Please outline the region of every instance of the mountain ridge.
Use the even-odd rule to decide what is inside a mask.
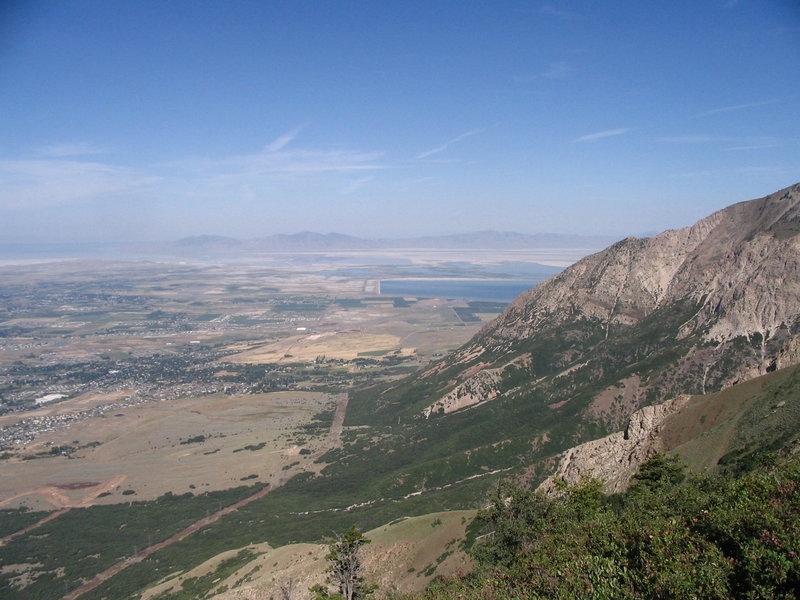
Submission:
[[[253,253],[264,252],[366,250],[415,249],[502,249],[506,250],[540,248],[601,248],[616,240],[614,236],[546,233],[526,234],[514,232],[502,232],[491,230],[436,236],[367,239],[340,233],[320,233],[307,231],[290,234],[279,234],[247,239],[239,239],[225,236],[209,235],[190,236],[171,242],[137,246],[136,250],[140,252],[162,253],[166,252],[191,253]]]
[[[759,199],[735,204],[682,229],[668,230],[652,238],[627,238],[583,259],[515,299],[502,314],[451,355],[425,369],[417,387],[437,390],[425,403],[411,393],[402,404],[415,413],[429,418],[512,397],[528,397],[555,410],[577,401],[584,404],[584,412],[610,427],[620,427],[635,409],[676,395],[706,393],[798,361],[800,354],[800,184]]]

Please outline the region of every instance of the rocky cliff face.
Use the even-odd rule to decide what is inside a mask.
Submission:
[[[742,335],[763,334],[766,339],[800,312],[800,236],[800,184],[764,198],[737,204],[717,212],[686,229],[667,231],[655,237],[643,239],[629,238],[580,261],[559,275],[518,297],[500,318],[488,328],[486,338],[494,343],[533,336],[542,325],[552,326],[554,322],[583,317],[600,320],[608,327],[634,324],[658,308],[676,300],[689,298],[698,304],[698,315],[682,328],[682,333],[710,322],[714,325],[707,338],[721,341]],[[468,345],[461,352],[470,352]]]
[[[440,373],[448,378],[438,399],[426,409],[428,416],[451,411],[441,407],[460,407],[459,398],[470,397],[465,406],[522,394],[558,408],[579,398],[590,412],[609,426],[620,426],[637,407],[683,393],[705,393],[794,362],[800,354],[800,184],[763,198],[732,205],[688,227],[644,239],[629,238],[584,259],[553,278],[518,297],[503,314],[431,373]],[[623,393],[624,381],[635,377],[638,383],[636,393]],[[527,353],[531,358],[527,367],[514,363],[513,358]]]
[[[722,466],[733,471],[753,468],[766,455],[778,454],[786,456],[800,452],[800,364],[746,381],[712,394],[693,396],[683,395],[660,404],[647,406],[632,414],[625,429],[569,449],[558,456],[555,472],[538,487],[547,494],[557,493],[555,482],[559,478],[573,485],[586,477],[602,480],[608,493],[624,491],[641,464],[657,453],[669,452],[675,454],[694,471],[714,471]]]
[[[662,425],[668,417],[676,413],[689,402],[690,396],[681,396],[661,404],[645,407],[633,413],[625,430],[580,445],[567,450],[560,458],[556,471],[537,488],[550,495],[556,491],[555,480],[563,480],[569,484],[575,484],[586,478],[595,478],[603,481],[606,493],[616,493],[624,491],[642,463],[656,454],[668,449],[659,434]]]

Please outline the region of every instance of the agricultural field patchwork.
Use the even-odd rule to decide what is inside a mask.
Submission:
[[[209,583],[193,570],[218,553],[230,550],[212,570],[242,579],[246,567],[269,547],[320,539],[357,519],[365,527],[376,527],[407,515],[420,515],[452,507],[472,508],[473,498],[501,473],[488,467],[475,480],[468,468],[435,475],[414,473],[413,480],[430,478],[431,488],[420,497],[412,480],[356,481],[343,472],[359,445],[371,456],[385,443],[389,453],[382,460],[394,461],[403,444],[379,428],[369,431],[348,416],[353,397],[357,415],[374,386],[389,386],[460,346],[506,306],[503,302],[380,294],[380,278],[398,275],[397,267],[337,268],[313,258],[295,265],[71,261],[1,267],[0,282],[0,512],[2,518],[0,593],[6,597],[122,597],[170,573],[184,573],[161,590],[178,591]],[[439,556],[409,559],[409,589],[419,587],[449,562]],[[452,275],[448,267],[435,267],[434,276]],[[76,530],[91,533],[76,545]]]

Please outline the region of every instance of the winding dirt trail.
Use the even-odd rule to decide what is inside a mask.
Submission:
[[[97,587],[115,575],[131,565],[138,563],[157,551],[183,540],[199,530],[215,522],[224,516],[265,496],[273,490],[278,488],[306,469],[298,468],[288,473],[272,486],[265,487],[252,495],[191,524],[183,530],[160,542],[145,548],[133,556],[118,562],[62,597],[62,600],[74,600]],[[315,458],[336,447],[341,444],[341,437],[349,396],[342,393],[337,399],[336,409],[326,443],[311,457]]]

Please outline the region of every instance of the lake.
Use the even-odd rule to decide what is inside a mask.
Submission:
[[[452,280],[422,279],[397,279],[395,280],[381,280],[381,295],[398,296],[408,296],[428,298],[444,298],[509,302],[517,296],[543,280],[508,280],[474,279]]]

